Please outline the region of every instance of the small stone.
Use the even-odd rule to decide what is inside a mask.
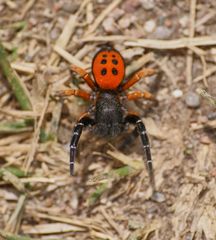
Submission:
[[[188,27],[189,19],[188,15],[185,15],[179,19],[179,22],[182,28],[184,28]]]
[[[63,5],[62,6],[62,10],[67,12],[72,13],[76,12],[79,7],[79,5],[75,0],[72,4],[70,1],[65,1]]]
[[[105,31],[109,33],[113,33],[117,31],[116,27],[115,26],[115,22],[113,18],[109,17],[107,18],[103,21],[102,25]]]
[[[152,37],[153,37],[157,39],[169,39],[171,36],[173,32],[172,29],[170,29],[164,26],[159,26],[159,28],[158,26],[154,32],[153,31]]]
[[[118,22],[120,28],[124,29],[128,28],[131,24],[132,23],[136,21],[136,17],[133,15],[125,15],[125,17],[121,18]]]
[[[183,93],[180,89],[175,89],[172,93],[172,94],[175,98],[179,98],[182,97]]]
[[[155,0],[140,0],[140,2],[142,6],[145,10],[152,10],[155,6]]]
[[[164,194],[159,192],[154,192],[151,198],[152,198],[152,200],[160,203],[164,202],[166,200]]]
[[[120,19],[120,16],[121,18],[124,14],[126,12],[122,9],[118,8],[114,9],[109,15],[109,17],[110,17],[116,20]]]
[[[138,0],[126,0],[122,5],[122,9],[126,11],[128,13],[134,13],[139,6],[140,5],[140,1]]]
[[[52,40],[56,40],[60,34],[60,29],[56,28],[55,28],[53,29],[52,29],[50,33],[50,37]]]
[[[193,108],[198,108],[200,105],[200,98],[198,94],[194,92],[190,91],[191,92],[188,92],[185,98],[185,102],[188,107]]]
[[[146,22],[144,26],[145,31],[149,33],[153,32],[154,31],[156,26],[156,22],[154,20],[150,20]]]

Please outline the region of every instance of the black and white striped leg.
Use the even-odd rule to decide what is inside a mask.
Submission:
[[[146,156],[146,168],[147,168],[150,180],[150,183],[152,187],[153,192],[155,192],[155,182],[153,166],[152,162],[150,146],[149,140],[144,123],[142,121],[139,116],[138,116],[134,114],[130,114],[125,118],[126,122],[128,122],[132,124],[135,124],[137,128],[137,130],[141,138],[141,139]]]
[[[74,167],[76,152],[77,147],[79,139],[81,135],[83,128],[84,127],[95,124],[94,123],[94,121],[89,117],[85,114],[84,116],[80,118],[80,119],[77,123],[74,128],[73,134],[70,145],[70,175],[73,175],[74,171]]]

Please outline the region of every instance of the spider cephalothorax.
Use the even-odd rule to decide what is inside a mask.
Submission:
[[[135,113],[127,111],[123,106],[123,102],[126,100],[135,100],[141,98],[155,101],[156,100],[151,93],[147,92],[136,91],[128,93],[124,92],[143,77],[153,75],[155,70],[145,68],[136,73],[127,81],[123,83],[125,72],[125,66],[124,61],[120,53],[111,47],[103,49],[96,53],[92,63],[92,72],[94,79],[93,81],[89,74],[84,70],[74,65],[71,66],[71,69],[82,77],[92,90],[92,94],[85,91],[72,89],[60,91],[59,96],[66,96],[75,95],[91,102],[90,110],[82,115],[75,126],[70,146],[70,173],[73,175],[75,157],[77,145],[83,129],[83,127],[92,126],[96,133],[105,137],[114,137],[123,131],[126,124],[128,123],[136,125],[136,128],[140,136],[146,155],[146,163],[153,189],[154,189],[154,178],[151,155],[149,142],[145,127],[145,126],[139,116]]]

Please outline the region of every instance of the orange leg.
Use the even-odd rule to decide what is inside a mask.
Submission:
[[[128,100],[135,100],[141,98],[148,99],[146,100],[156,101],[157,103],[157,99],[150,93],[146,91],[144,92],[138,91],[134,91],[136,92],[127,93],[126,95]]]
[[[88,93],[82,90],[72,89],[67,89],[69,90],[65,90],[59,91],[54,95],[62,97],[67,96],[72,96],[72,95],[80,97],[86,100],[91,100],[91,95]]]
[[[75,65],[71,65],[71,70],[75,72],[82,77],[89,86],[91,89],[95,91],[96,90],[96,86],[95,84],[88,73],[83,69]]]
[[[155,72],[155,70],[153,69],[144,68],[133,75],[132,78],[130,78],[124,85],[123,83],[122,89],[123,91],[129,88],[137,82],[143,77],[150,76],[154,74]]]

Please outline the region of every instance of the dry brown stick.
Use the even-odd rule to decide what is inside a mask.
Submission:
[[[27,156],[26,160],[24,164],[25,164],[25,172],[27,173],[30,167],[37,149],[39,137],[40,132],[40,128],[41,128],[46,111],[48,106],[49,100],[51,89],[51,87],[49,86],[47,91],[45,99],[44,106],[42,110],[41,115],[39,119],[37,127],[34,133],[34,135],[32,141],[31,147],[28,155]]]
[[[186,71],[186,75],[187,85],[191,85],[192,81],[192,74],[193,56],[193,51],[192,53],[191,49],[188,49],[186,60],[186,67],[187,65]],[[194,37],[195,28],[195,24],[196,6],[196,0],[191,0],[190,11],[190,24],[189,33],[189,37],[192,38]]]
[[[111,2],[110,5],[107,6],[95,20],[89,27],[90,28],[86,31],[85,36],[87,36],[92,33],[97,29],[100,24],[111,11],[120,4],[122,0],[115,0]]]

